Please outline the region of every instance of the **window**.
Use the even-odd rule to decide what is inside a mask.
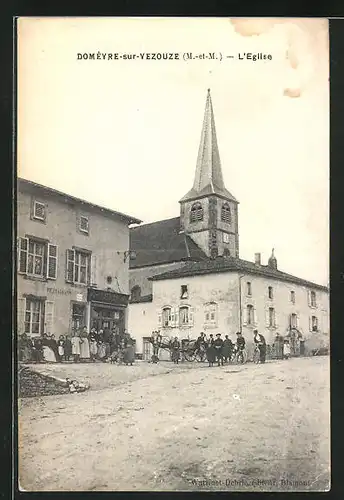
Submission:
[[[246,309],[247,317],[247,322],[246,320],[247,325],[253,325],[254,323],[254,309],[253,305],[248,304]]]
[[[195,222],[204,220],[203,219],[203,209],[201,203],[197,202],[193,204],[190,211],[190,222]]]
[[[269,313],[269,319],[268,326],[274,328],[276,325],[275,311],[274,308],[269,308],[268,315]]]
[[[270,285],[268,288],[268,296],[271,301],[273,298],[273,289]]]
[[[318,331],[318,320],[316,316],[312,316],[311,319],[311,331],[316,332]]]
[[[187,326],[191,326],[193,323],[193,314],[192,309],[188,306],[181,306],[179,309],[179,325],[180,327]]]
[[[42,333],[43,315],[43,303],[41,300],[33,299],[26,299],[25,318],[25,333],[32,335],[39,335]]]
[[[230,240],[229,234],[227,233],[223,233],[223,242],[228,244]]]
[[[293,303],[291,304],[295,304],[295,293],[296,292],[292,291],[290,293],[290,301]]]
[[[86,234],[89,234],[89,221],[88,217],[84,216],[80,216],[79,225],[79,227],[80,231]]]
[[[215,303],[208,303],[210,304],[205,304],[205,314],[204,325],[207,326],[216,326],[217,322],[217,304]]]
[[[182,285],[181,288],[181,294],[180,298],[183,299],[187,299],[188,297],[188,289],[187,285]]]
[[[18,272],[33,277],[40,278],[57,279],[57,262],[58,254],[56,245],[31,238],[20,238],[18,240]]]
[[[313,291],[312,290],[310,295],[311,301],[310,301],[311,303],[311,307],[316,307],[316,293]]]
[[[79,329],[84,327],[86,323],[85,318],[85,314],[86,310],[85,305],[79,304],[73,304],[72,307],[72,329],[75,331],[79,330]]]
[[[131,298],[132,300],[136,300],[140,299],[141,295],[141,287],[137,285],[135,285],[131,290]]]
[[[224,203],[222,206],[221,211],[221,221],[222,221],[229,224],[231,223],[231,212],[230,207],[228,203]]]
[[[295,329],[299,328],[298,327],[298,321],[297,314],[293,313],[290,316],[290,328]]]
[[[164,307],[162,313],[162,325],[163,327],[167,327],[171,326],[172,320],[172,309],[169,307]]]
[[[46,219],[46,208],[44,203],[34,200],[33,205],[33,218],[41,221],[45,221]]]
[[[250,296],[252,295],[252,289],[251,282],[247,282],[247,295]]]
[[[71,283],[82,284],[86,285],[90,283],[91,254],[87,252],[72,249],[67,251],[66,281]]]

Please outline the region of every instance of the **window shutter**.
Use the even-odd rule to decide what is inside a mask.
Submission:
[[[57,260],[58,256],[57,251],[57,245],[52,244],[48,244],[48,257],[47,274],[47,278],[50,279],[56,279],[57,277]]]
[[[171,308],[171,318],[169,324],[169,326],[174,327],[175,327],[175,308]]]
[[[189,309],[189,325],[192,326],[194,325],[194,309],[195,308],[191,307]]]
[[[45,312],[44,325],[44,329],[45,333],[54,333],[53,329],[54,327],[54,302],[52,301],[46,301],[45,304]]]
[[[269,309],[266,309],[265,312],[265,322],[267,327],[271,326],[270,325]]]
[[[257,325],[257,313],[256,308],[253,308],[253,323],[256,328]]]
[[[312,329],[312,318],[313,317],[309,316],[309,330],[311,333]]]
[[[274,324],[275,328],[278,328],[278,317],[276,313],[276,310],[274,310]]]
[[[180,325],[179,324],[179,309],[177,306],[175,309],[175,325],[178,329]]]
[[[307,293],[308,297],[308,306],[311,307],[311,293],[308,289]]]
[[[158,312],[158,327],[161,328],[162,326],[162,312],[160,309]]]
[[[28,253],[28,245],[29,241],[28,238],[19,237],[18,240],[18,272],[26,274],[27,273]]]
[[[97,277],[97,256],[92,254],[91,259],[91,285],[96,286],[98,282]]]
[[[299,314],[296,314],[296,328],[299,329],[300,321],[300,319]]]
[[[73,283],[74,279],[74,273],[75,255],[75,251],[69,248],[66,252],[66,281],[72,283]]]
[[[24,298],[19,298],[17,301],[17,334],[19,335],[25,332],[25,317],[26,303],[26,299]]]

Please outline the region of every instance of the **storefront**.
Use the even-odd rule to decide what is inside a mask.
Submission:
[[[109,329],[110,331],[114,329],[120,333],[120,334],[124,332],[126,328],[126,311],[129,299],[129,295],[121,294],[108,290],[99,290],[90,288],[88,291],[88,301],[90,304],[90,328],[95,328],[99,331],[101,329]]]

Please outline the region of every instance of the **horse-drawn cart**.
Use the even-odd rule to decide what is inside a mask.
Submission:
[[[196,361],[201,362],[206,359],[206,350],[204,346],[197,346],[196,340],[186,339],[182,339],[180,342],[180,346],[179,351],[181,360],[191,362]],[[151,342],[155,348],[155,350],[151,358],[151,362],[158,362],[159,360],[158,352],[160,349],[168,351],[170,355],[170,359],[173,360],[173,337],[161,336],[156,340],[151,339]]]

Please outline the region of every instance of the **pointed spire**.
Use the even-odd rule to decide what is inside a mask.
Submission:
[[[214,116],[210,90],[208,88],[204,117],[200,143],[198,154],[195,178],[193,187],[196,192],[201,192],[205,187],[210,186],[213,192],[215,187],[222,189],[225,188],[222,174],[221,165],[217,141]]]
[[[198,154],[193,188],[179,201],[184,201],[205,195],[216,194],[223,196],[236,202],[238,201],[227,191],[224,184],[218,146],[216,132],[214,115],[210,91],[209,87],[207,93],[204,117]]]
[[[277,269],[277,260],[274,254],[274,248],[272,248],[272,253],[268,261],[268,266],[274,269]]]

